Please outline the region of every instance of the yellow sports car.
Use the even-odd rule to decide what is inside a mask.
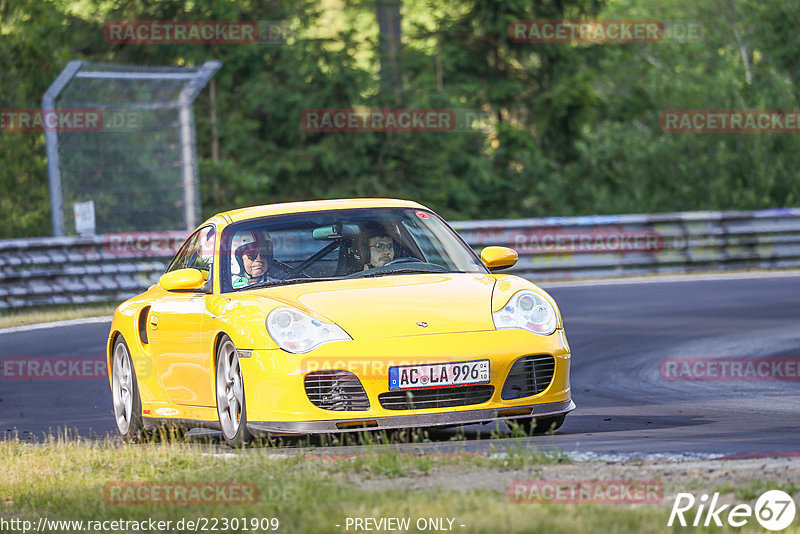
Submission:
[[[441,217],[416,202],[386,199],[358,199],[304,202],[251,207],[218,214],[202,224],[181,247],[157,285],[121,304],[115,312],[106,348],[116,424],[124,439],[136,440],[159,426],[216,428],[230,446],[239,446],[258,434],[301,434],[481,423],[512,418],[534,433],[558,428],[573,408],[569,378],[570,351],[555,301],[539,287],[520,277],[493,273],[517,262],[515,250],[489,246],[478,256]]]

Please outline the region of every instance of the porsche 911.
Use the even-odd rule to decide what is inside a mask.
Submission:
[[[121,304],[114,314],[106,349],[115,420],[120,433],[126,440],[139,440],[160,427],[218,429],[227,444],[236,448],[258,435],[334,433],[386,429],[457,426],[501,420],[514,421],[531,434],[557,430],[574,407],[569,380],[570,353],[559,309],[549,294],[525,278],[498,272],[517,263],[517,252],[506,247],[487,246],[478,255],[440,216],[416,202],[389,199],[354,199],[301,202],[250,207],[217,214],[200,225],[183,243],[156,285]]]

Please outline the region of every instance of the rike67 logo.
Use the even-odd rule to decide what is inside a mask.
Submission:
[[[708,495],[704,494],[697,500],[694,495],[687,493],[678,493],[668,521],[667,526],[672,526],[675,521],[682,526],[705,527],[713,525],[721,527],[725,522],[732,527],[742,527],[754,517],[763,528],[772,531],[780,531],[791,525],[795,518],[796,512],[796,507],[792,497],[782,490],[768,490],[760,496],[753,507],[747,504],[738,504],[734,506],[730,504],[718,505],[719,493],[714,493],[710,501]]]

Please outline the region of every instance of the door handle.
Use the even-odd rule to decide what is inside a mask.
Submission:
[[[157,330],[159,322],[158,317],[152,314],[151,314],[149,318],[149,322],[151,327],[153,330]]]

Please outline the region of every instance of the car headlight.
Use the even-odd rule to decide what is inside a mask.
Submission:
[[[269,334],[276,343],[283,349],[289,352],[298,354],[308,352],[319,346],[330,342],[350,340],[352,339],[342,328],[335,324],[321,321],[297,309],[285,306],[276,308],[269,313],[266,320],[266,327]]]
[[[546,336],[551,334],[556,330],[557,320],[555,309],[546,299],[532,291],[520,291],[514,295],[502,309],[492,314],[495,327],[498,330],[502,329],[517,328],[524,329],[536,334]]]

